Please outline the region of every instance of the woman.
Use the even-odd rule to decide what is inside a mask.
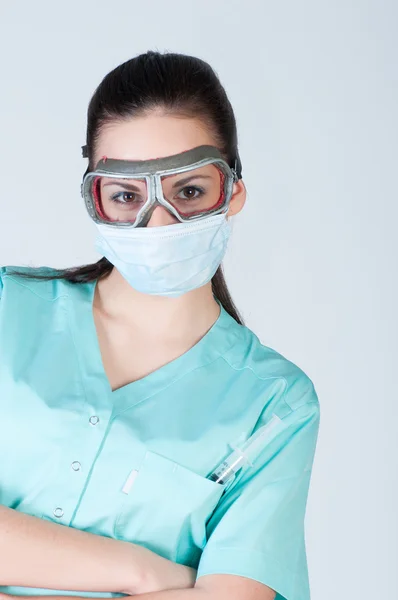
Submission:
[[[70,595],[98,597],[145,594],[152,600],[201,598],[309,600],[304,531],[305,509],[319,425],[319,402],[312,382],[300,368],[261,342],[242,322],[228,292],[220,266],[229,238],[231,218],[244,207],[246,193],[241,174],[234,114],[224,90],[210,65],[194,57],[169,53],[147,52],[115,68],[99,85],[89,105],[85,154],[90,161],[82,183],[82,195],[98,232],[97,247],[104,257],[95,264],[68,270],[5,267],[1,269],[0,350],[0,592],[12,595]],[[221,476],[217,467],[262,427],[264,434],[243,460]]]

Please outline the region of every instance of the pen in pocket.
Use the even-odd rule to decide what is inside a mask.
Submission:
[[[232,446],[234,450],[207,478],[217,483],[224,484],[228,482],[235,476],[236,472],[246,464],[253,466],[250,457],[255,455],[257,450],[264,442],[272,431],[282,420],[274,414],[271,419],[266,425],[261,427],[239,447]]]

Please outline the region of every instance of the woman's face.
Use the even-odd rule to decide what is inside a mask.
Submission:
[[[104,156],[125,160],[145,160],[164,157],[180,153],[202,145],[217,145],[213,137],[199,120],[166,115],[155,110],[149,116],[133,118],[128,121],[112,123],[104,127],[99,138],[94,159],[94,165]],[[182,174],[171,175],[164,181],[163,188],[164,196],[181,212],[185,214],[213,206],[217,201],[220,191],[220,178],[218,169],[212,164],[196,169],[194,178],[184,187],[176,185]],[[124,190],[113,181],[104,177],[101,181],[102,210],[110,220],[134,221],[134,215],[146,200],[146,187],[145,182],[136,181],[136,188],[134,192]],[[242,209],[246,196],[244,183],[240,180],[234,186],[229,208],[228,217],[236,214]],[[179,222],[165,207],[157,206],[153,212],[147,226],[162,226]]]

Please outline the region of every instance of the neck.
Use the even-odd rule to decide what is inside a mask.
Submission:
[[[174,298],[144,294],[132,288],[128,282],[123,278],[117,269],[113,268],[110,274],[98,282],[95,293],[94,306],[108,321],[123,325],[140,335],[160,341],[175,340],[183,341],[200,338],[208,331],[217,319],[220,313],[220,307],[213,295],[211,281],[199,288]]]

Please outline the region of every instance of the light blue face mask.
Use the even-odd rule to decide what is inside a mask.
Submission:
[[[138,228],[125,228],[96,223],[98,234],[95,248],[113,264],[134,289],[147,294],[176,297],[202,286],[209,282],[217,270],[224,256],[231,231],[231,225],[225,214],[218,214],[200,220],[163,226]]]

